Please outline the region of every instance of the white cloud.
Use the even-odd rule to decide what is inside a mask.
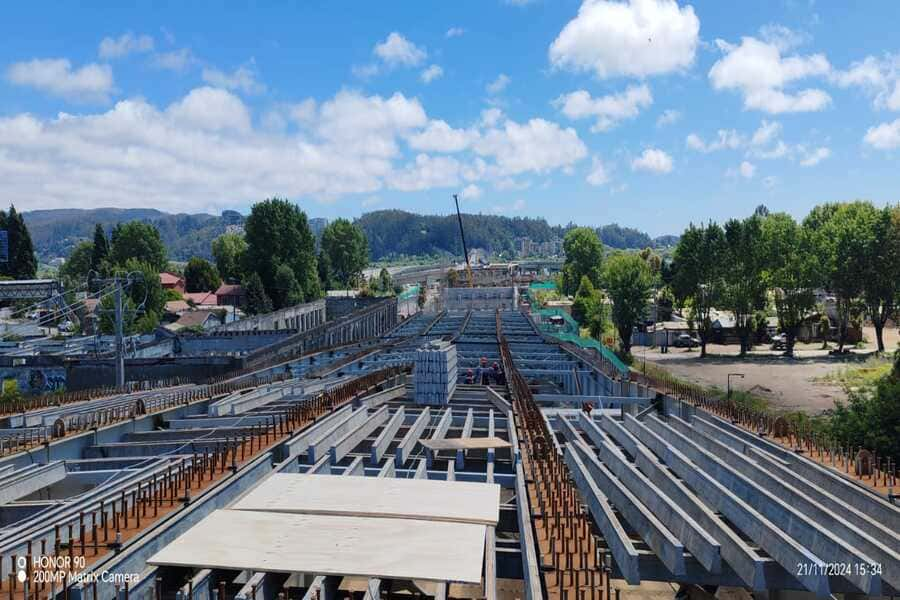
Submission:
[[[745,108],[764,111],[773,114],[788,112],[805,112],[822,110],[830,104],[831,97],[821,89],[811,88],[785,93],[784,88],[796,82],[807,78],[827,75],[832,68],[823,54],[783,57],[778,46],[746,36],[738,47],[718,39],[715,44],[726,54],[714,64],[709,72],[709,77],[715,90],[737,90],[743,94]]]
[[[227,73],[217,69],[211,68],[204,68],[202,72],[202,80],[216,87],[240,91],[249,94],[257,94],[266,91],[266,86],[257,80],[257,76],[255,70],[248,66],[244,65],[239,67],[231,73]]]
[[[503,111],[496,107],[492,107],[482,110],[480,124],[486,127],[493,127],[503,118]]]
[[[475,152],[481,156],[495,158],[499,175],[513,175],[529,171],[544,173],[554,169],[568,167],[584,158],[587,154],[587,149],[573,128],[561,128],[558,124],[541,119],[536,118],[522,124],[508,120],[500,127],[487,130],[474,145]]]
[[[815,166],[823,160],[830,157],[831,153],[830,149],[826,147],[819,147],[814,150],[803,159],[800,161],[800,165],[806,167]]]
[[[739,167],[739,172],[742,177],[749,179],[753,177],[757,168],[751,163],[747,161],[743,161]]]
[[[497,78],[486,86],[488,93],[495,95],[501,93],[510,84],[511,80],[505,73],[501,73]]]
[[[668,173],[672,171],[673,167],[673,162],[671,156],[659,149],[650,148],[645,150],[639,157],[632,160],[631,167],[633,171],[642,170],[657,173]]]
[[[311,98],[266,108],[258,120],[238,95],[220,88],[199,87],[167,106],[157,106],[138,98],[120,101],[107,111],[44,118],[26,114],[0,118],[0,195],[15,198],[20,209],[115,206],[130,207],[151,205],[167,211],[214,211],[241,206],[273,195],[326,202],[348,194],[376,197],[384,189],[413,191],[463,187],[469,196],[486,186],[530,186],[527,175],[569,170],[588,153],[575,131],[541,119],[516,123],[493,111],[469,127],[457,129],[428,116],[419,100],[399,94],[380,96],[345,90],[320,102]],[[443,150],[458,152],[452,156],[437,154]]]
[[[674,0],[630,0],[626,2],[599,0],[584,0],[576,17],[567,24],[550,46],[549,57],[552,64],[557,67],[578,70],[592,70],[600,78],[623,76],[642,77],[684,70],[693,63],[699,39],[700,22],[691,6],[680,8]]]
[[[460,27],[452,27],[447,30],[445,37],[450,38],[459,37],[465,34],[466,30]]]
[[[696,134],[692,133],[687,136],[686,141],[687,148],[701,152],[707,153],[725,149],[737,149],[745,145],[746,141],[743,136],[734,129],[728,130],[720,129],[717,133],[717,140],[708,143]]]
[[[775,139],[780,135],[782,127],[779,122],[771,122],[763,119],[760,126],[754,133],[751,140],[751,144],[755,146],[765,146]]]
[[[595,132],[600,132],[609,130],[622,120],[635,118],[639,114],[640,110],[652,104],[652,95],[646,83],[638,86],[630,86],[623,92],[593,99],[586,90],[580,90],[561,96],[554,101],[554,105],[558,107],[566,116],[572,119],[580,119],[588,117],[596,117],[596,124],[590,129]]]
[[[384,42],[377,43],[373,51],[383,62],[389,66],[401,66],[412,67],[417,66],[423,62],[427,56],[427,52],[414,44],[397,32],[391,32]]]
[[[777,47],[781,52],[785,52],[808,42],[810,38],[809,34],[793,30],[781,24],[770,23],[760,28],[760,36],[762,40]]]
[[[587,183],[593,186],[601,186],[609,182],[609,175],[606,167],[602,161],[597,157],[593,157],[592,162],[591,169],[586,178]]]
[[[184,126],[214,131],[223,130],[234,130],[240,132],[249,132],[251,121],[249,111],[240,99],[227,91],[208,87],[193,89],[186,97],[170,106],[167,110],[168,115]]]
[[[78,101],[99,102],[107,102],[114,89],[112,69],[107,65],[89,63],[77,69],[73,69],[70,61],[66,59],[35,59],[28,61],[14,63],[7,69],[7,79],[13,84],[31,87],[53,95]]]
[[[474,184],[469,184],[460,192],[460,197],[465,200],[472,200],[477,199],[481,197],[483,192],[481,188]]]
[[[154,50],[154,39],[148,35],[136,35],[131,32],[126,32],[117,38],[105,37],[100,43],[98,50],[99,56],[104,59],[111,59],[120,58],[132,53],[142,53]]]
[[[394,172],[388,178],[389,187],[401,191],[418,191],[435,188],[444,188],[456,186],[459,182],[460,164],[456,159],[444,156],[433,157],[426,154],[418,154],[414,161],[406,165],[400,170]]]
[[[425,129],[415,133],[408,138],[409,146],[416,150],[428,152],[459,152],[467,148],[478,136],[478,131],[458,129],[453,128],[443,120],[431,120]]]
[[[893,149],[900,147],[900,119],[897,119],[892,122],[884,123],[868,129],[864,137],[865,142],[875,148],[885,150]]]
[[[682,114],[680,111],[672,109],[667,109],[659,116],[656,123],[657,127],[663,127],[678,122],[682,118]]]
[[[183,48],[167,52],[155,54],[151,62],[155,67],[163,69],[178,72],[183,72],[189,67],[198,62],[189,48]]]
[[[420,79],[426,84],[430,83],[434,80],[439,78],[443,76],[443,69],[438,65],[432,64],[421,72]]]
[[[859,87],[873,97],[873,103],[876,108],[885,108],[895,111],[900,111],[900,54],[887,54],[881,58],[870,56],[861,61],[855,62],[846,70],[833,72],[831,78],[834,83],[842,88],[853,87]]]

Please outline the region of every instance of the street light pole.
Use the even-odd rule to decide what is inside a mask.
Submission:
[[[731,379],[733,377],[739,377],[742,379],[744,378],[744,374],[740,373],[727,373],[727,398],[731,398],[732,394]]]

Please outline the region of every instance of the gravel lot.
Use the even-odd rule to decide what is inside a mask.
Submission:
[[[795,358],[787,358],[762,346],[743,359],[739,357],[737,346],[709,345],[707,358],[699,360],[699,349],[689,350],[671,347],[668,354],[662,354],[656,349],[633,348],[635,367],[639,369],[643,359],[655,363],[681,378],[701,384],[726,389],[727,373],[743,373],[745,378],[732,378],[732,388],[750,391],[769,400],[773,406],[815,414],[833,407],[835,400],[846,400],[846,395],[841,387],[817,380],[837,370],[863,362],[875,350],[874,331],[868,327],[864,335],[869,341],[865,349],[855,349],[851,355],[844,357],[832,357],[821,349],[821,344],[797,345]],[[884,332],[886,348],[896,348],[900,336],[895,328]]]

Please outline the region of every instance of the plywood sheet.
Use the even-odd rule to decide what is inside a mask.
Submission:
[[[482,571],[485,525],[408,519],[274,513],[225,509],[214,512],[151,558],[147,564],[201,568],[369,577],[479,583]]]
[[[339,477],[328,475],[300,474],[274,474],[233,505],[232,509],[303,514],[341,515],[419,519],[496,525],[499,517],[500,486],[496,484],[436,480],[363,477]]]
[[[475,438],[447,438],[435,440],[420,440],[422,445],[433,450],[455,450],[459,449],[463,450],[476,449],[506,448],[510,447],[510,443],[498,437],[479,437]]]

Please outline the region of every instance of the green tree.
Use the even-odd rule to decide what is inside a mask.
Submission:
[[[37,271],[37,261],[30,233],[20,213],[11,205],[8,214],[0,210],[0,229],[7,230],[8,246],[8,261],[0,264],[0,275],[15,279],[35,279]]]
[[[581,283],[582,277],[587,276],[594,288],[601,286],[601,269],[603,254],[603,246],[594,230],[586,227],[575,227],[566,234],[563,242],[563,246],[566,258],[562,269],[563,277],[563,290],[565,294],[570,295],[576,292]]]
[[[880,210],[876,220],[874,241],[869,261],[867,262],[863,285],[863,296],[869,316],[875,328],[878,352],[885,352],[883,332],[886,323],[895,314],[900,302],[900,205],[886,207]]]
[[[830,432],[833,437],[850,446],[864,447],[880,456],[900,456],[900,368],[895,368],[893,372],[889,373],[878,380],[872,389],[866,388],[851,390],[848,403],[838,402],[829,423]],[[900,349],[895,354],[895,364],[900,366]]]
[[[215,291],[221,284],[221,279],[215,266],[205,259],[198,257],[192,257],[188,262],[184,270],[185,286],[187,292],[198,292]]]
[[[608,258],[604,266],[603,279],[607,293],[612,301],[611,317],[619,335],[621,352],[625,355],[630,354],[632,332],[635,326],[643,321],[655,280],[651,267],[640,255],[619,253]]]
[[[135,307],[144,314],[154,314],[157,319],[163,314],[167,297],[166,290],[162,287],[159,275],[154,266],[150,264],[137,259],[131,258],[115,271],[118,276],[124,276],[129,275],[133,276],[133,281],[130,285],[127,292]]]
[[[115,299],[112,293],[102,297],[100,304],[100,308],[99,329],[102,334],[109,335],[115,334]],[[135,324],[137,317],[134,303],[129,296],[125,296],[122,303],[123,313],[123,334],[127,336],[132,335],[137,331]]]
[[[283,199],[273,198],[254,205],[245,223],[245,238],[248,246],[244,256],[244,272],[258,274],[269,299],[274,295],[276,271],[280,265],[287,265],[293,272],[303,294],[304,301],[321,296],[313,237],[308,225],[307,218],[297,205]]]
[[[724,269],[725,237],[723,230],[718,224],[711,222],[704,227],[696,227],[692,224],[683,233],[674,251],[672,269],[672,289],[677,301],[684,304],[688,301],[693,312],[694,322],[701,344],[701,358],[706,357],[706,348],[711,332],[712,325],[710,317],[711,310],[722,303],[725,287],[723,273]]]
[[[379,273],[379,287],[383,294],[390,295],[394,294],[394,287],[393,280],[387,268],[383,267]]]
[[[272,303],[274,309],[279,309],[298,304],[303,301],[303,293],[291,268],[286,265],[279,265],[276,271],[275,278],[275,282],[273,290]]]
[[[755,327],[754,313],[766,305],[766,286],[763,276],[765,255],[762,240],[762,219],[755,214],[743,221],[732,219],[726,222],[724,229],[726,251],[724,257],[725,262],[723,275],[725,285],[723,293],[723,306],[732,311],[740,338],[740,352],[743,356],[751,347],[751,335]]]
[[[64,286],[67,290],[71,290],[85,283],[92,268],[93,243],[88,241],[82,241],[72,250],[64,263],[59,270],[59,276]]]
[[[330,260],[327,253],[320,251],[318,256],[317,263],[318,276],[322,290],[326,291],[334,289],[337,287],[334,280],[334,275],[331,266]]]
[[[103,273],[108,261],[110,252],[109,242],[104,229],[100,223],[96,223],[95,227],[90,264],[90,269],[99,274]]]
[[[786,355],[793,356],[793,348],[797,333],[804,320],[815,306],[814,290],[817,283],[817,266],[808,237],[791,216],[784,213],[772,213],[762,219],[762,233],[765,267],[763,271],[763,279],[768,289],[772,291],[780,328],[786,337]]]
[[[235,233],[226,233],[213,240],[211,248],[218,272],[225,281],[240,281],[242,276],[242,265],[248,245],[243,236]]]
[[[165,270],[167,266],[166,250],[163,244],[158,230],[153,225],[139,221],[131,221],[116,225],[112,231],[110,250],[110,261],[116,266],[124,266],[129,259],[135,259],[150,265],[157,273]]]
[[[855,299],[862,295],[867,275],[874,270],[869,267],[876,261],[878,212],[870,202],[857,201],[852,203],[826,204],[815,207],[804,220],[803,227],[817,259],[816,270],[819,283],[835,294],[837,302],[839,345],[839,351],[843,350]]]
[[[419,283],[419,289],[417,297],[417,305],[420,310],[423,309],[427,301],[427,281],[423,281]]]
[[[572,307],[572,316],[580,325],[589,329],[591,337],[598,338],[602,335],[606,324],[606,313],[602,293],[595,288],[588,276],[584,275],[576,292]]]
[[[271,300],[266,292],[260,276],[254,272],[249,275],[245,280],[246,304],[246,309],[249,314],[264,314],[272,311],[272,304]]]
[[[363,270],[367,266],[369,254],[368,243],[365,235],[360,228],[345,219],[336,219],[325,228],[322,235],[321,243],[322,251],[328,255],[336,283],[346,288],[352,287],[358,284]]]

